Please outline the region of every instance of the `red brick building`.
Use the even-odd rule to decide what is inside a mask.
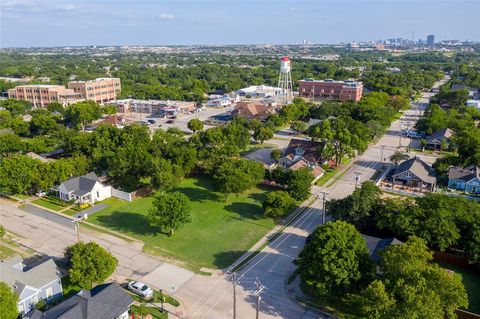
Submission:
[[[329,79],[323,80],[305,79],[299,81],[299,96],[309,98],[330,99],[344,101],[352,100],[357,102],[361,99],[363,92],[363,83],[350,80],[342,81],[336,81]]]

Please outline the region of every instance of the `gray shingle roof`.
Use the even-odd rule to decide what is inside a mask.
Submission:
[[[93,172],[77,177],[74,177],[67,180],[61,183],[64,185],[64,186],[69,192],[74,191],[84,191],[83,195],[91,191],[93,188],[98,179],[97,175]],[[83,193],[81,192],[78,194]]]
[[[403,242],[402,242],[397,239],[393,237],[394,238],[381,239],[383,238],[374,237],[362,234],[362,237],[365,239],[367,247],[369,251],[371,259],[375,262],[378,263],[380,260],[379,252],[391,245],[399,244],[403,244]]]
[[[451,138],[454,132],[450,129],[449,128],[446,128],[435,131],[434,133],[427,137],[427,140],[430,141],[436,140],[440,141],[443,138],[447,139],[447,140]]]
[[[23,268],[22,258],[18,256],[15,256],[7,260],[0,262],[0,281],[2,281],[13,287],[15,286],[14,290],[19,296],[25,287],[26,286],[30,286],[36,288],[40,288],[54,281],[59,278],[58,268],[52,258],[30,269]]]
[[[466,88],[465,84],[454,84],[451,86],[451,90],[453,91],[462,90]]]
[[[432,184],[436,182],[436,178],[434,175],[433,169],[426,163],[417,157],[414,157],[401,163],[395,170],[392,176],[395,176],[403,173],[409,171],[419,178],[424,182]]]
[[[33,311],[27,315],[28,319],[114,319],[128,310],[133,301],[129,294],[115,284],[111,283],[97,286],[90,291],[83,289],[76,295],[71,297],[54,307],[44,312]]]
[[[476,166],[471,166],[463,168],[458,166],[453,166],[449,168],[448,174],[448,178],[451,179],[455,179],[462,180],[466,182],[467,182],[475,178],[480,178],[480,169]]]

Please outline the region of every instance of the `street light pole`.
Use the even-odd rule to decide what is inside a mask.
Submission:
[[[236,319],[236,285],[237,283],[236,272],[233,272],[233,305],[233,319]]]

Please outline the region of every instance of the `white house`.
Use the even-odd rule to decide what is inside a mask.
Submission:
[[[111,186],[106,186],[99,182],[97,175],[93,172],[91,172],[82,176],[71,178],[61,183],[57,188],[52,190],[57,192],[59,198],[65,201],[73,201],[80,204],[85,203],[93,204],[94,202],[103,200],[112,196],[112,191]]]

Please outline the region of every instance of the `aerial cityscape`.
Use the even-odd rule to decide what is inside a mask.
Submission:
[[[308,1],[0,0],[0,319],[279,319],[445,319],[480,319],[480,2],[476,0],[370,1]]]

